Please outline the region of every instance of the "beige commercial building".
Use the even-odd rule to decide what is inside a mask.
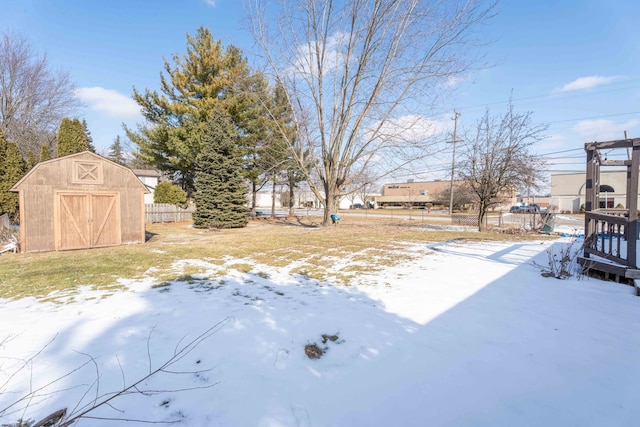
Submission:
[[[385,184],[382,190],[382,195],[375,197],[375,208],[415,208],[448,207],[450,202],[450,195],[449,191],[451,186],[451,180],[441,180],[437,181],[411,182]],[[502,198],[502,202],[499,206],[495,206],[496,209],[507,209],[516,202],[515,192]],[[454,196],[457,190],[463,185],[463,181],[453,181]]]
[[[449,190],[451,183],[450,181],[432,181],[428,182],[410,182],[385,184],[382,191],[382,195],[375,197],[375,208],[382,208],[401,207],[404,208],[421,208],[430,207],[434,205],[448,205],[449,201]]]
[[[556,207],[557,211],[569,213],[580,213],[585,203],[585,196],[586,174],[583,172],[572,172],[568,173],[557,173],[551,175],[551,186],[550,190],[551,196],[549,202],[551,207]],[[599,208],[614,208],[620,205],[626,208],[626,184],[627,176],[626,171],[622,170],[603,171],[600,172],[600,204]]]

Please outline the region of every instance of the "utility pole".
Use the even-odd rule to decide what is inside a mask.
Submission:
[[[455,121],[454,122],[453,141],[450,141],[453,145],[452,163],[451,170],[450,194],[449,213],[451,216],[453,212],[453,194],[454,172],[456,155],[456,151],[457,133],[457,122],[459,115],[461,114],[454,109],[454,118],[451,119]]]

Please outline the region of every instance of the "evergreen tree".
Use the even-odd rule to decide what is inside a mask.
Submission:
[[[299,183],[305,181],[308,175],[299,165],[303,165],[307,171],[311,169],[309,149],[301,147],[298,142],[292,107],[286,92],[286,88],[279,81],[274,88],[273,99],[273,105],[270,109],[273,119],[272,124],[274,128],[273,139],[269,152],[273,165],[278,167],[282,180],[288,187],[289,215],[293,216],[295,212],[295,189]]]
[[[40,152],[40,156],[39,161],[42,162],[46,161],[51,159],[51,152],[49,147],[46,143],[41,146]]]
[[[26,168],[24,170],[29,171],[37,164],[34,152],[30,149],[29,149],[27,153]]]
[[[109,159],[119,164],[124,165],[126,164],[126,160],[120,140],[120,136],[118,135],[111,146],[110,145],[110,150],[108,156]]]
[[[0,214],[7,213],[16,218],[19,209],[18,194],[14,193],[8,191],[15,183],[21,179],[25,172],[25,164],[18,146],[14,143],[6,141],[0,131]]]
[[[247,226],[247,188],[244,182],[242,170],[243,162],[242,153],[237,147],[234,141],[235,133],[227,115],[219,110],[215,110],[212,115],[202,139],[202,150],[197,159],[196,186],[196,192],[194,197],[196,204],[196,209],[193,214],[194,224],[197,228],[237,228]]]
[[[75,119],[63,118],[58,133],[57,141],[58,145],[58,156],[60,157],[91,149],[89,141],[90,136],[88,136],[84,125],[76,118]]]
[[[238,118],[239,128],[243,129],[242,137],[237,142],[243,153],[244,163],[243,173],[250,186],[251,202],[250,207],[252,216],[256,215],[257,194],[269,180],[272,170],[272,165],[269,153],[269,146],[272,141],[273,129],[270,127],[273,123],[265,107],[270,101],[271,95],[267,81],[261,74],[257,74],[243,82],[244,87],[234,106]]]
[[[6,165],[5,164],[6,155],[7,147],[7,142],[4,136],[2,129],[0,129],[0,182],[2,182],[5,172]]]
[[[137,153],[134,152],[132,158],[128,160],[126,165],[130,168],[133,169],[155,169],[155,166],[148,163],[143,160],[139,157],[138,158]]]
[[[165,60],[165,72],[161,76],[160,84],[161,92],[146,90],[143,94],[134,88],[134,99],[140,106],[148,125],[139,127],[137,132],[127,129],[127,135],[139,148],[138,157],[171,175],[172,181],[180,184],[190,195],[194,190],[194,173],[197,156],[203,146],[200,137],[204,132],[211,110],[222,109],[228,113],[235,126],[239,127],[237,116],[241,110],[237,105],[238,92],[242,90],[241,84],[250,74],[248,65],[240,50],[233,46],[223,47],[220,40],[214,41],[211,32],[202,26],[194,37],[187,34],[187,53],[182,58],[176,54],[172,55],[173,63]],[[243,132],[239,132],[235,138]]]
[[[95,148],[93,144],[93,140],[87,124],[86,119],[82,120],[83,131],[85,136],[86,146],[86,150],[88,150],[94,153],[96,152]]]
[[[240,83],[241,90],[236,98],[233,108],[237,118],[236,125],[243,131],[237,143],[243,150],[245,176],[250,183],[251,201],[251,216],[255,215],[257,194],[268,181],[292,183],[291,192],[297,182],[304,179],[298,168],[296,160],[291,154],[296,142],[293,115],[284,86],[277,84],[274,88],[269,85],[265,77],[261,73],[256,73]],[[293,200],[293,192],[289,195]]]

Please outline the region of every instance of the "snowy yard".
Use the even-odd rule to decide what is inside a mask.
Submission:
[[[453,242],[412,248],[421,255],[414,260],[370,275],[364,273],[350,286],[334,286],[269,266],[255,265],[250,273],[242,273],[200,260],[185,260],[175,265],[176,273],[194,263],[208,271],[187,281],[170,281],[160,285],[152,279],[126,282],[127,290],[109,294],[87,288],[78,293],[55,295],[56,303],[32,299],[0,300],[0,411],[19,401],[0,418],[0,425],[22,418],[38,419],[63,407],[71,412],[140,379],[216,324],[223,323],[173,366],[143,382],[138,389],[150,392],[125,395],[89,414],[96,418],[79,421],[81,426],[116,426],[124,423],[106,418],[153,421],[178,421],[185,426],[609,426],[637,425],[640,415],[640,302],[632,287],[588,278],[561,280],[543,277],[533,263],[546,264],[548,247],[563,244],[563,239],[553,242]],[[319,360],[306,357],[305,346],[314,343],[325,350]],[[29,388],[37,391],[27,403]]]

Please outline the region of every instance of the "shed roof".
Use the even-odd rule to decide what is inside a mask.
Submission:
[[[48,160],[37,164],[15,184],[8,191],[18,192],[24,184],[26,182],[31,179],[32,176],[37,173],[36,171],[44,165],[68,160],[77,157],[93,157],[97,160],[104,162],[121,169],[126,173],[130,174],[146,193],[151,193],[144,183],[135,174],[130,168],[119,164],[90,151],[84,151]]]
[[[133,173],[137,176],[152,177],[161,177],[162,175],[160,171],[151,169],[132,169]]]

